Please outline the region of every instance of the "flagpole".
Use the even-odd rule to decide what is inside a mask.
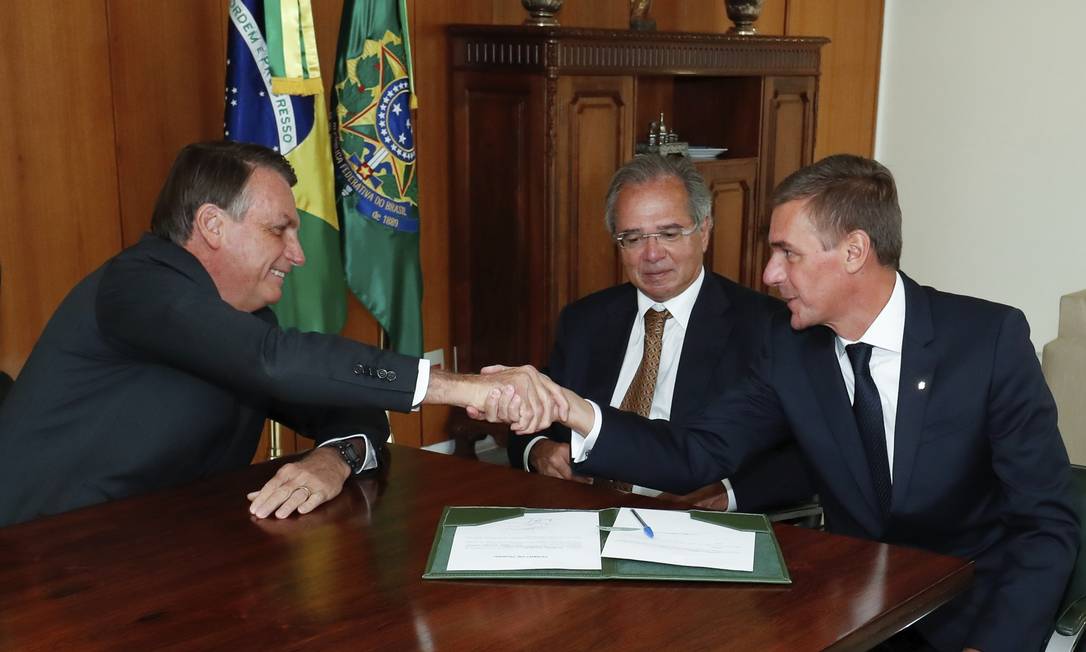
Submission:
[[[385,350],[387,346],[386,338],[386,334],[383,328],[381,328],[379,324],[379,336],[378,349]],[[389,425],[389,436],[387,440],[388,443],[395,443],[394,433],[392,429],[392,422],[389,410],[386,410],[386,419]]]
[[[281,427],[280,423],[274,420],[269,420],[270,424],[269,441],[268,459],[273,460],[282,456],[281,437]]]

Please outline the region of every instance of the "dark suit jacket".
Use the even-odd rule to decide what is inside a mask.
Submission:
[[[280,330],[270,309],[247,314],[224,303],[204,267],[184,249],[152,235],[119,254],[77,285],[52,316],[0,411],[0,479],[0,526],[172,485],[246,465],[254,454],[265,417],[273,417],[319,440],[362,432],[378,447],[388,435],[387,419],[378,408],[409,410],[417,376],[417,359],[381,351],[340,337]]]
[[[686,490],[733,471],[759,450],[783,439],[781,426],[788,423],[809,463],[824,509],[829,531],[912,546],[972,559],[976,562],[973,589],[916,625],[937,649],[958,650],[968,644],[987,652],[1037,650],[1051,624],[1076,553],[1078,524],[1068,498],[1069,463],[1057,426],[1055,405],[1043,377],[1020,310],[919,286],[904,276],[907,306],[896,426],[891,515],[883,524],[834,349],[834,334],[825,326],[794,332],[785,317],[774,321],[767,344],[747,382],[681,424],[647,420],[605,407],[600,437],[580,470],[675,491]],[[636,468],[627,463],[630,457],[655,460],[655,464]]]
[[[774,314],[787,311],[778,300],[739,285],[717,274],[707,273],[694,306],[681,353],[671,409],[671,420],[679,423],[700,411],[708,401],[737,383],[747,373]],[[555,381],[602,405],[609,404],[617,382],[637,308],[636,289],[629,283],[592,294],[568,306],[561,314],[549,371]],[[740,510],[759,511],[809,499],[814,494],[796,446],[788,443],[763,453],[730,479]],[[523,450],[533,437],[510,437],[508,450],[511,466],[523,468]],[[556,424],[546,435],[557,441],[569,442],[569,430]],[[635,468],[652,463],[650,458],[632,458],[625,462]]]

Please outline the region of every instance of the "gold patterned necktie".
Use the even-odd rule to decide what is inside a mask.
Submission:
[[[671,316],[667,310],[659,311],[650,308],[645,314],[645,331],[643,347],[643,356],[630,385],[621,404],[620,409],[636,413],[647,418],[650,413],[661,356],[663,337],[666,322]]]
[[[663,335],[666,321],[672,316],[667,310],[659,311],[649,308],[644,316],[645,326],[642,358],[631,383],[620,405],[621,410],[634,412],[644,417],[649,417],[661,358]],[[598,477],[594,479],[594,485],[606,487],[623,492],[630,492],[633,486],[629,483]]]

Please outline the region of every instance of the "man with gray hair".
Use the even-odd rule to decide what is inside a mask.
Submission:
[[[641,155],[622,166],[614,175],[606,198],[605,225],[615,240],[629,283],[600,291],[565,307],[560,317],[549,369],[554,381],[599,402],[654,418],[680,421],[697,412],[708,399],[738,382],[745,374],[773,314],[785,311],[780,302],[703,269],[702,263],[712,229],[711,196],[700,174],[688,158]],[[758,511],[809,499],[813,493],[794,445],[774,448],[732,478],[720,477],[684,495],[663,496],[704,508]],[[536,438],[512,437],[508,448],[511,466],[546,475],[585,482],[594,480],[571,469],[569,430],[557,424]],[[596,476],[595,483],[651,495],[660,493],[652,489],[615,482]],[[654,463],[651,459],[631,457],[624,461],[633,476],[638,468]]]

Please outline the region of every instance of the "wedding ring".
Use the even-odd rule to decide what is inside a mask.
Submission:
[[[306,500],[307,500],[311,497],[312,493],[312,491],[306,486],[303,485],[301,486],[296,487],[294,491],[303,490],[305,491],[306,495]]]

